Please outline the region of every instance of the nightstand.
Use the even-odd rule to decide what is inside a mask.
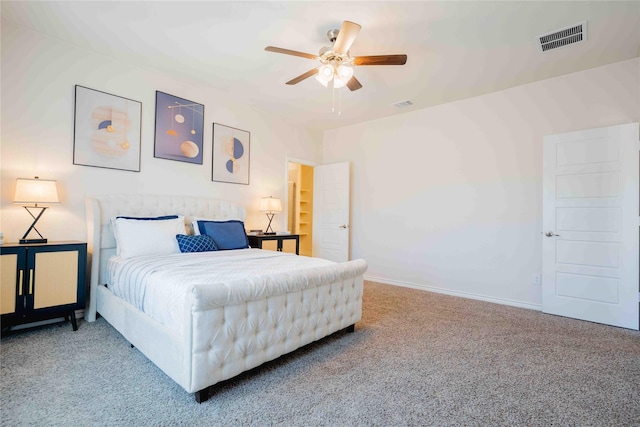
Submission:
[[[87,243],[75,241],[64,241],[39,244],[25,244],[9,243],[0,245],[0,311],[3,330],[7,327],[64,316],[65,320],[71,319],[73,330],[77,330],[75,310],[84,309],[85,299],[85,286],[87,251]]]
[[[277,251],[282,252],[283,248],[283,240],[295,240],[295,251],[296,255],[299,255],[299,235],[295,234],[283,235],[266,235],[261,234],[257,235],[248,235],[249,244],[252,248],[256,248],[263,249],[263,242],[268,241],[277,241]]]

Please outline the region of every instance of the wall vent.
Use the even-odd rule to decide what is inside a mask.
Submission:
[[[577,43],[583,42],[587,40],[587,21],[584,21],[575,25],[558,30],[551,33],[545,34],[537,37],[538,46],[541,52],[545,52],[554,49]]]
[[[400,109],[402,109],[407,108],[415,104],[410,100],[404,100],[406,101],[402,101],[392,104],[395,108]]]

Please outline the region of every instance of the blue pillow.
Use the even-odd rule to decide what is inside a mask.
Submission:
[[[177,234],[176,237],[181,253],[196,252],[200,252],[217,251],[218,249],[216,245],[214,240],[210,237],[206,235],[189,236],[181,234]]]
[[[215,242],[219,250],[225,250],[249,248],[248,238],[247,238],[243,222],[238,220],[220,221],[202,221],[198,220],[197,223],[200,234],[210,236]]]

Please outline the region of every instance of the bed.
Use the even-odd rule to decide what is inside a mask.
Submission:
[[[89,295],[85,318],[91,323],[99,314],[150,360],[200,403],[208,399],[211,386],[343,329],[353,332],[362,314],[363,275],[368,265],[363,259],[341,263],[251,248],[208,252],[160,254],[156,256],[143,256],[125,249],[123,226],[112,226],[113,219],[128,224],[138,219],[153,219],[174,214],[185,226],[185,234],[195,234],[189,227],[204,224],[199,218],[214,222],[244,223],[245,209],[231,202],[199,197],[159,195],[106,195],[86,199],[90,277]],[[144,277],[143,295],[132,296],[136,291],[138,276]],[[166,289],[173,293],[163,299],[152,300]],[[166,224],[170,222],[137,221],[136,228],[140,223]],[[120,248],[116,243],[115,229],[119,234]],[[207,268],[215,269],[215,274],[207,273]]]

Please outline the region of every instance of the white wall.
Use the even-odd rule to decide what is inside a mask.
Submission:
[[[541,305],[541,287],[532,283],[533,276],[541,273],[542,179],[542,143],[544,135],[638,121],[640,117],[640,59],[631,60],[461,101],[325,132],[323,143],[323,163],[352,162],[352,258],[365,258],[370,266],[365,277],[371,280],[433,290],[535,308]]]
[[[0,229],[4,234],[5,242],[18,241],[32,220],[22,207],[12,204],[16,177],[37,177],[58,180],[62,204],[49,209],[38,224],[38,229],[50,240],[86,239],[84,201],[85,196],[116,193],[184,194],[232,200],[244,206],[248,210],[247,228],[266,228],[266,216],[257,212],[260,198],[269,195],[284,198],[286,189],[286,157],[293,157],[319,162],[321,138],[272,114],[252,109],[228,94],[185,83],[158,72],[141,69],[22,28],[3,20],[2,29],[1,99],[2,103],[1,154],[1,204]],[[74,85],[80,85],[142,102],[142,149],[140,173],[73,165]],[[156,90],[205,104],[204,165],[153,158],[153,153]],[[251,132],[250,185],[211,182],[211,135],[213,121]],[[274,229],[283,231],[286,215],[275,215]]]

